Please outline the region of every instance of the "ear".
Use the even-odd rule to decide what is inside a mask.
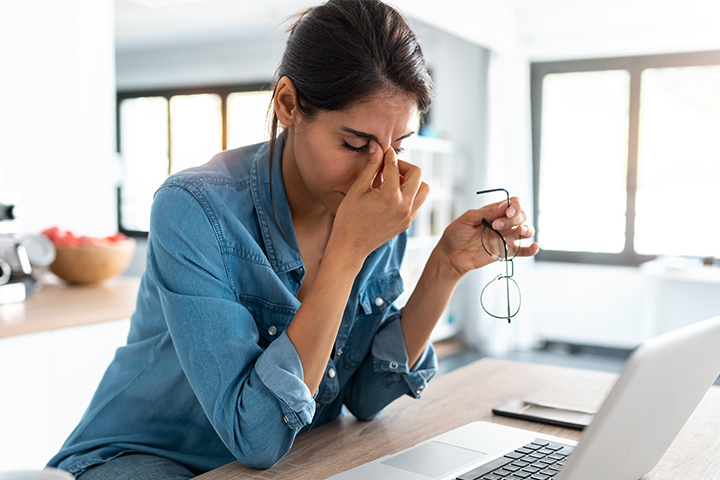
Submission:
[[[296,126],[300,118],[300,113],[298,109],[298,102],[296,89],[291,79],[285,76],[279,80],[275,90],[275,94],[273,100],[273,106],[278,120],[283,126],[288,127]]]

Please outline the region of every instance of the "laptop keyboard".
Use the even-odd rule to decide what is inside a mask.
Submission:
[[[574,447],[540,440],[535,440],[530,443],[507,454],[503,457],[494,460],[459,476],[456,480],[547,480],[555,478],[565,463],[566,457],[573,452]]]

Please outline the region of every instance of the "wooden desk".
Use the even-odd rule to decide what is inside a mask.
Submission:
[[[140,277],[117,277],[96,285],[69,285],[58,283],[44,285],[23,302],[4,305],[0,305],[0,338],[55,329],[98,323],[130,317],[134,311],[140,282]]]
[[[200,476],[200,480],[270,479],[316,480],[323,479],[367,462],[402,450],[471,421],[490,421],[576,440],[581,434],[577,431],[491,415],[491,407],[513,398],[561,404],[586,409],[598,409],[617,377],[609,373],[488,359],[484,359],[432,380],[420,401],[404,397],[391,404],[379,418],[370,422],[360,422],[348,416],[299,436],[290,452],[274,467],[268,470],[254,470],[235,462]],[[720,387],[712,387],[698,408],[655,469],[643,478],[649,480],[720,480]]]

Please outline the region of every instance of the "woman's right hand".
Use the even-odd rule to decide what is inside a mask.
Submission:
[[[422,181],[422,170],[416,166],[398,159],[394,149],[390,147],[384,152],[379,144],[371,139],[368,148],[368,159],[338,208],[329,242],[327,248],[341,248],[347,253],[353,255],[362,255],[362,262],[373,251],[408,228],[429,193],[429,186]]]

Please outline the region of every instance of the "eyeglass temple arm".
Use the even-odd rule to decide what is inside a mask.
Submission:
[[[509,193],[506,189],[502,188],[496,188],[494,189],[490,189],[478,191],[477,190],[476,194],[483,194],[497,192],[501,192],[499,191],[505,192],[507,201],[508,203],[508,208],[511,204],[510,197],[509,198]]]

